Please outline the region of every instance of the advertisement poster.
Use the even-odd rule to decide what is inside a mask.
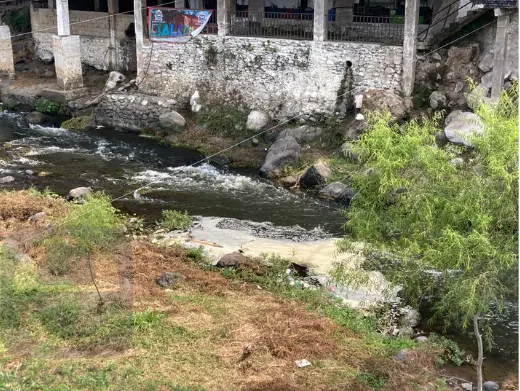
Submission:
[[[172,9],[172,8],[149,7],[149,36],[150,40],[159,42],[186,43],[192,38],[200,34],[208,22],[212,14],[211,10]]]

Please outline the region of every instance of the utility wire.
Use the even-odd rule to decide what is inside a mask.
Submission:
[[[200,164],[220,154],[257,137],[270,131],[275,129],[304,115],[304,112],[275,125],[254,135],[232,145],[200,160],[187,166],[190,167]],[[429,55],[438,51],[454,43],[459,41],[476,32],[494,23],[493,21],[487,24],[444,45],[427,53],[419,58],[417,58],[412,62],[416,62],[425,58]],[[149,182],[141,186],[118,197],[111,199],[111,202],[119,201],[128,196],[132,195],[141,190],[153,184],[160,183],[161,180],[157,179]],[[61,223],[51,227],[21,242],[24,244],[41,236],[65,223]],[[338,97],[343,97],[349,93],[356,90],[353,88],[343,93]],[[89,213],[93,210],[90,208]],[[76,217],[77,220],[81,215]]]

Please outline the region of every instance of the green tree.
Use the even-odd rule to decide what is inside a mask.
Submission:
[[[432,120],[412,121],[402,127],[392,123],[389,114],[375,114],[370,120],[370,128],[353,148],[360,157],[360,168],[349,179],[359,192],[347,212],[346,237],[340,244],[340,250],[351,249],[355,241],[365,243],[364,250],[371,254],[391,254],[393,260],[386,274],[388,279],[403,286],[405,295],[412,302],[426,296],[434,296],[434,316],[443,321],[445,326],[456,326],[465,331],[473,324],[479,352],[477,364],[478,390],[482,389],[482,370],[483,348],[478,319],[494,310],[501,311],[506,300],[516,300],[518,268],[518,85],[503,95],[497,105],[482,105],[477,111],[485,126],[485,135],[472,138],[473,149],[451,145],[439,148],[434,140],[440,116]],[[349,283],[359,281],[360,275],[347,272],[346,266],[338,263],[335,277]],[[464,157],[464,163],[454,164],[454,157]],[[431,278],[431,271],[437,271],[440,278]],[[485,334],[490,343],[491,333],[487,328]]]

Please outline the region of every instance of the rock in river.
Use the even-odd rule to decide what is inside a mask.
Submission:
[[[303,188],[307,188],[324,185],[329,178],[331,177],[332,173],[331,169],[323,163],[319,162],[310,167],[302,176],[299,183]]]
[[[159,120],[160,125],[162,129],[168,132],[179,132],[183,130],[186,124],[184,117],[175,111],[171,111],[171,112],[160,115]]]
[[[67,198],[69,201],[84,197],[85,196],[89,194],[91,194],[92,190],[90,187],[80,187],[70,190],[70,191]]]
[[[339,202],[344,203],[348,205],[357,193],[351,188],[340,182],[334,182],[327,185],[322,189],[321,189],[319,193],[321,197],[327,198]]]
[[[301,149],[295,138],[288,136],[289,137],[279,138],[269,149],[263,165],[260,170],[261,174],[268,177],[275,177],[280,176],[283,166],[289,166],[294,167],[298,165]]]
[[[35,111],[28,114],[27,113],[26,120],[29,124],[42,124],[46,122],[47,118],[44,114]]]

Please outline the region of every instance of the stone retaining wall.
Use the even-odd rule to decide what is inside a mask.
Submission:
[[[95,124],[113,128],[121,128],[138,132],[144,129],[157,129],[159,126],[159,115],[171,112],[174,108],[176,103],[173,99],[161,98],[140,94],[107,94],[94,111],[93,118]]]
[[[303,113],[321,113],[332,116],[338,110],[337,97],[346,91],[349,84],[347,66],[351,64],[354,90],[381,89],[399,92],[402,69],[402,46],[340,42],[322,42],[244,37],[200,35],[184,45],[146,42],[142,58],[144,80],[139,89],[146,94],[159,94],[173,98],[183,104],[187,102],[196,89],[200,91],[202,104],[235,104],[245,109],[255,109],[267,112],[274,118],[283,118]]]

